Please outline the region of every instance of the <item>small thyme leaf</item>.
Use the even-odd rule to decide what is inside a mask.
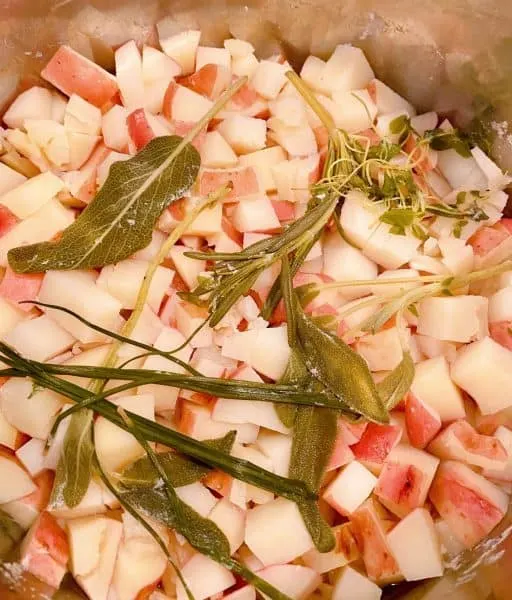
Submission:
[[[455,129],[448,131],[438,128],[435,129],[426,131],[423,137],[423,139],[427,141],[432,149],[439,151],[447,150],[451,149],[457,152],[461,156],[468,159],[471,155],[471,147],[467,137]]]

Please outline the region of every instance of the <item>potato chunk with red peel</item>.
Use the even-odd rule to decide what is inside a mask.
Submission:
[[[44,275],[43,273],[27,274],[18,274],[8,267],[0,284],[0,295],[18,308],[23,311],[28,312],[33,308],[33,304],[19,304],[21,301],[34,300],[36,299],[40,289]]]
[[[447,461],[440,464],[430,490],[429,497],[436,509],[455,535],[466,547],[470,548],[486,537],[503,518],[508,508],[508,496],[500,489],[462,463],[454,461]]]
[[[41,73],[42,77],[66,95],[70,96],[75,93],[97,107],[102,107],[117,93],[118,87],[115,77],[97,65],[68,46],[60,47]]]
[[[392,425],[381,425],[369,423],[359,441],[351,447],[356,459],[362,463],[371,471],[376,474],[379,473],[385,460],[389,453],[399,442],[402,435],[402,431],[399,427]]]
[[[243,197],[261,193],[260,187],[255,169],[251,166],[231,169],[206,169],[202,170],[199,180],[199,194],[203,196],[215,191],[225,185],[231,185],[231,192],[226,196],[226,200],[237,200]]]
[[[341,514],[348,515],[352,513],[366,500],[373,490],[377,482],[375,476],[358,461],[352,461],[342,470],[330,484],[324,493],[323,499],[336,510]]]
[[[376,501],[370,498],[356,511],[350,517],[353,528],[362,556],[368,577],[380,585],[397,582],[403,578],[396,561],[388,545],[386,537],[386,523],[379,513],[380,507]]]
[[[219,97],[222,92],[225,91],[231,82],[231,75],[228,69],[222,65],[214,64],[206,64],[193,74],[180,79],[179,83],[197,93],[207,97],[213,100]]]
[[[399,517],[403,518],[416,508],[423,506],[440,460],[423,451],[403,445],[399,445],[389,453],[381,472],[375,491],[376,495],[384,506]]]
[[[303,564],[322,574],[360,559],[360,552],[354,535],[352,523],[348,522],[332,528],[332,532],[335,538],[335,548],[329,552],[323,553],[314,548],[305,553],[302,557]]]
[[[149,123],[144,109],[140,108],[135,110],[127,116],[127,121],[128,131],[131,139],[135,145],[137,151],[142,150],[155,136],[155,134]]]
[[[21,563],[24,568],[42,581],[53,587],[58,588],[66,572],[66,567],[69,557],[69,547],[67,537],[64,531],[49,513],[43,511],[31,528],[22,544],[21,551]]]
[[[415,447],[420,449],[425,448],[440,430],[442,425],[440,417],[436,410],[424,402],[418,399],[415,395],[410,392],[406,397],[405,406],[405,421],[408,437],[411,444]]]
[[[446,428],[430,443],[428,451],[442,459],[458,460],[467,464],[480,467],[484,469],[504,469],[508,459],[508,454],[500,441],[494,437],[480,434],[466,421],[461,420],[451,424]]]
[[[500,322],[489,323],[489,330],[491,338],[496,342],[505,348],[512,351],[512,321],[500,321]]]

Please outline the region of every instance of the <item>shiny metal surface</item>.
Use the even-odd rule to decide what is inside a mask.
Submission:
[[[106,64],[112,59],[107,47],[133,38],[151,43],[156,40],[154,24],[165,16],[176,30],[194,26],[203,29],[203,43],[214,43],[230,36],[244,37],[253,43],[261,56],[269,55],[280,47],[297,67],[309,53],[325,56],[338,43],[351,41],[365,50],[378,76],[422,109],[436,109],[465,126],[476,116],[484,116],[500,134],[495,138],[494,153],[504,168],[512,168],[512,0],[249,0],[245,2],[233,0],[90,0],[0,0],[0,106],[6,103],[19,87],[35,80],[39,71],[60,43],[67,43],[84,54]],[[416,600],[512,600],[512,537],[508,536],[509,519],[493,537],[459,560],[441,581],[411,589],[402,586],[389,590],[389,597]],[[16,578],[0,568],[0,598],[4,600],[50,598],[50,592],[32,580],[13,584]]]

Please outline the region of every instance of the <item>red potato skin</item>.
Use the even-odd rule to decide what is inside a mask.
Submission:
[[[218,495],[225,497],[229,495],[232,486],[233,478],[229,475],[220,471],[213,470],[204,477],[202,481],[205,486]]]
[[[378,425],[373,423],[369,423],[366,428],[359,442],[350,447],[356,459],[378,470],[380,469],[389,453],[392,449],[400,440],[402,433],[400,427],[392,425]]]
[[[507,223],[505,226],[501,225],[504,220],[503,218],[499,223],[491,227],[484,227],[475,233],[468,241],[477,256],[484,256],[505,241],[510,234],[510,227]]]
[[[489,323],[489,329],[491,338],[498,343],[509,350],[512,350],[512,322],[508,321],[503,321],[499,322]]]
[[[351,446],[359,442],[365,431],[368,425],[367,422],[356,423],[352,423],[341,418],[340,418],[338,422],[338,426],[340,429],[344,440],[347,445]]]
[[[199,184],[199,195],[204,196],[217,190],[224,185],[230,185],[232,188],[230,192],[225,198],[225,200],[237,200],[241,197],[249,195],[256,194],[260,191],[256,173],[252,167],[246,167],[241,169],[225,170],[212,170],[204,169],[200,175]]]
[[[370,579],[381,584],[393,583],[399,581],[402,577],[397,563],[386,542],[386,532],[382,521],[377,513],[374,500],[368,500],[350,516],[350,520],[367,573]]]
[[[406,398],[405,405],[405,420],[408,438],[412,446],[421,449],[425,448],[428,444],[437,434],[440,431],[442,424],[440,419],[426,408],[423,402],[422,402],[411,393],[409,392]]]
[[[67,46],[61,46],[43,70],[41,76],[69,97],[75,93],[99,108],[106,104],[118,91],[117,83],[114,77],[97,65]]]
[[[379,477],[378,483],[375,489],[375,493],[379,500],[395,514],[402,518],[417,508],[422,506],[421,489],[424,478],[423,472],[413,465],[400,464],[396,463],[385,463]]]
[[[295,219],[295,207],[294,203],[287,201],[272,200],[271,202],[277,217],[280,222],[286,222],[291,221]]]
[[[174,120],[172,124],[174,128],[174,134],[181,137],[185,137],[195,125],[195,122],[189,122]],[[191,143],[199,152],[205,140],[206,136],[206,131],[202,130],[193,140]]]
[[[0,204],[0,238],[8,233],[18,222],[17,218],[9,209],[4,206]]]
[[[429,493],[430,499],[441,516],[448,524],[453,533],[467,548],[471,548],[489,534],[504,516],[503,512],[481,493],[471,488],[469,483],[464,478],[464,471],[460,470],[470,468],[454,461],[448,461],[440,464]]]
[[[508,408],[491,415],[483,415],[477,414],[475,420],[475,427],[478,432],[487,435],[493,435],[498,427],[504,426],[512,430],[512,408]]]
[[[345,465],[354,460],[354,455],[344,438],[343,432],[338,424],[337,438],[336,438],[332,453],[326,468],[326,472],[329,472]]]
[[[249,108],[251,106],[260,99],[259,94],[248,84],[243,85],[230,100],[234,108],[241,109]],[[236,77],[233,78],[233,84],[236,80]]]
[[[97,173],[99,165],[104,161],[111,151],[104,144],[100,144],[94,151],[92,155],[81,169],[81,170],[89,173],[89,177],[79,191],[78,195],[78,199],[88,205],[93,199],[96,194],[97,186]]]
[[[69,559],[69,547],[66,533],[58,524],[54,517],[47,512],[42,512],[32,527],[28,535],[33,535],[23,550],[21,562],[24,568],[42,581],[53,587],[58,588],[67,570],[66,566]]]
[[[226,90],[230,83],[230,75],[228,70],[219,65],[213,64],[206,64],[193,74],[178,79],[178,83],[190,89],[195,92],[212,99],[218,98],[221,93]]]
[[[144,109],[137,109],[129,114],[126,120],[129,134],[137,150],[138,151],[142,150],[151,140],[155,138],[155,135],[147,120]]]
[[[33,308],[33,304],[18,304],[23,301],[27,301],[36,300],[44,277],[44,273],[32,274],[17,274],[8,267],[0,284],[0,296],[9,301],[19,309],[25,312],[29,312]]]
[[[505,449],[499,440],[489,435],[485,435],[478,433],[466,420],[460,420],[451,424],[442,431],[430,444],[429,449],[430,453],[445,459],[456,459],[450,454],[450,449],[446,447],[445,441],[451,433],[468,452],[477,455],[504,463],[507,461],[508,455]]]
[[[35,491],[21,499],[22,502],[35,508],[40,511],[44,510],[48,504],[51,494],[53,486],[55,475],[53,471],[46,469],[34,477],[33,476],[33,481],[37,488]]]

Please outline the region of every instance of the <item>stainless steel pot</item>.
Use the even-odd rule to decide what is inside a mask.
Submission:
[[[154,23],[165,17],[179,30],[193,26],[203,29],[203,43],[215,43],[231,36],[247,39],[255,45],[260,55],[266,56],[280,47],[297,67],[307,54],[327,55],[338,42],[352,42],[365,50],[378,76],[422,109],[433,109],[448,115],[462,125],[468,125],[476,117],[494,132],[494,154],[504,168],[512,169],[512,0],[246,0],[211,0],[204,2],[187,0],[0,0],[0,107],[8,101],[20,86],[36,80],[38,73],[59,44],[66,43],[84,54],[108,65],[113,57],[107,48],[131,39],[155,41]],[[490,538],[455,562],[441,580],[418,586],[398,586],[387,591],[386,597],[415,600],[512,600],[512,537],[508,536],[511,519],[507,519]],[[51,598],[51,590],[22,574],[12,563],[0,566],[0,600],[20,600]],[[64,592],[58,596],[62,600],[80,597]]]

